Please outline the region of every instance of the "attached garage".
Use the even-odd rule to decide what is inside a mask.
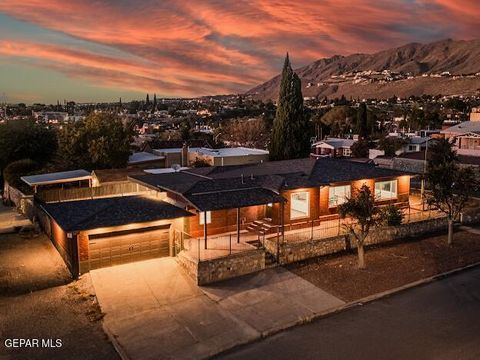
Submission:
[[[89,266],[90,270],[98,268],[122,264],[137,261],[145,260],[153,258],[170,256],[170,225],[162,225],[155,227],[149,227],[138,230],[119,231],[100,234],[89,235],[88,239],[89,255]]]
[[[74,277],[94,269],[160,257],[173,256],[174,229],[182,230],[184,225],[184,218],[194,215],[183,209],[153,197],[141,196],[125,196],[43,204],[42,208],[49,215],[52,229],[60,229],[51,233],[51,239],[62,254]]]

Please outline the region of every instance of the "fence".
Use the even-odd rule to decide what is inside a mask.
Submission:
[[[40,190],[36,195],[37,199],[43,202],[49,203],[50,202],[58,202],[74,200],[89,199],[104,197],[129,195],[148,191],[147,187],[131,182],[127,182],[123,183],[109,184],[96,187],[92,187],[61,189],[50,189]]]
[[[189,256],[201,261],[224,257],[231,255],[263,248],[264,240],[264,236],[250,233],[244,231],[240,233],[240,238],[237,238],[237,233],[233,232],[212,236],[208,236],[206,240],[204,237],[195,237],[183,231],[174,230],[174,254],[176,255],[183,251],[187,252]]]
[[[351,225],[355,222],[350,218],[343,219],[339,218],[328,220],[315,220],[293,225],[289,224],[285,226],[283,241],[288,242],[297,242],[317,240],[323,240],[347,234],[348,230],[347,225]],[[444,214],[436,210],[430,208],[424,211],[418,210],[412,210],[408,208],[402,210],[404,215],[402,222],[402,224],[412,223],[445,217]],[[266,237],[272,239],[278,237],[277,234],[271,234]]]

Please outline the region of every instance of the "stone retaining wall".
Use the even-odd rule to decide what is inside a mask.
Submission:
[[[258,249],[214,259],[199,261],[191,257],[185,252],[180,252],[176,258],[179,263],[196,282],[199,285],[205,285],[219,281],[237,277],[265,269],[265,252],[261,249]]]
[[[279,264],[287,264],[307,259],[339,252],[356,247],[355,241],[348,235],[342,235],[326,239],[297,242],[288,242],[280,243],[278,247]],[[447,222],[446,218],[438,218],[428,220],[404,224],[397,227],[390,227],[378,228],[372,231],[366,240],[366,245],[370,245],[389,242],[410,237],[419,236],[438,231],[447,229]],[[277,238],[265,239],[265,250],[276,257],[277,255]]]

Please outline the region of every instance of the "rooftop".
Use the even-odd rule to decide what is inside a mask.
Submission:
[[[126,196],[124,197],[100,198],[94,199],[64,202],[54,203],[50,203],[42,205],[45,210],[65,231],[69,232],[94,229],[101,227],[108,227],[177,218],[192,215],[192,213],[168,203],[154,198],[143,196]]]
[[[162,156],[155,155],[151,153],[147,152],[137,152],[130,155],[128,160],[128,164],[130,165],[147,162],[153,161],[157,161],[165,158]]]
[[[76,181],[87,180],[91,180],[91,175],[88,171],[81,169],[76,170],[61,172],[49,173],[36,175],[26,176],[22,176],[20,179],[30,186],[46,185],[51,184],[70,182]]]
[[[480,135],[480,122],[478,121],[466,121],[459,124],[452,126],[441,131],[442,134],[449,133],[463,134],[468,133],[479,133]]]
[[[315,143],[311,146],[319,146],[325,144],[330,146],[334,148],[350,147],[357,141],[352,139],[334,138],[328,138],[326,139]]]
[[[231,208],[285,201],[279,194],[281,190],[294,189],[304,187],[315,187],[334,183],[371,178],[386,178],[409,174],[410,173],[389,169],[376,167],[376,165],[329,158],[316,159],[300,159],[270,162],[256,164],[189,169],[174,173],[156,175],[152,174],[131,176],[131,180],[157,190],[169,191],[181,196],[188,203],[200,210],[214,210],[222,208]]]

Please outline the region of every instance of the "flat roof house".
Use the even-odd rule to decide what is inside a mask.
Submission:
[[[313,226],[338,217],[336,208],[365,183],[371,188],[380,204],[392,203],[401,206],[409,203],[410,173],[377,167],[373,165],[332,158],[312,159],[308,158],[243,165],[221,166],[181,170],[177,172],[161,174],[136,174],[127,176],[129,180],[151,190],[146,195],[130,196],[43,204],[44,211],[49,215],[52,238],[57,247],[71,263],[70,268],[78,274],[95,268],[152,257],[172,256],[186,248],[184,243],[189,239],[193,241],[189,251],[203,257],[229,255],[234,251],[254,248],[253,244],[260,234],[273,233],[277,234]]]

